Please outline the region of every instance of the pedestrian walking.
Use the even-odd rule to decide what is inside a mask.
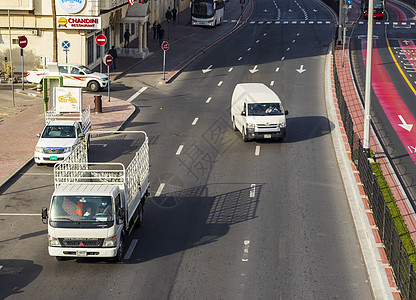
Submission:
[[[170,8],[170,6],[169,6],[167,11],[166,12],[165,16],[168,23],[170,23],[170,22],[172,18],[172,12]]]
[[[125,33],[124,34],[124,46],[125,48],[129,46],[129,42],[130,34],[129,29],[126,29]]]
[[[110,70],[115,69],[116,69],[116,61],[118,57],[117,51],[113,45],[110,50],[109,49],[108,54],[110,54],[113,58],[113,62],[110,67]]]
[[[153,31],[153,39],[156,39],[157,29],[157,24],[155,20],[152,27]]]
[[[176,20],[177,11],[175,7],[172,9],[172,19],[174,23]]]
[[[159,45],[161,46],[163,42],[164,38],[164,30],[162,26],[159,31]]]
[[[159,38],[160,30],[162,27],[160,23],[161,22],[158,22],[157,27],[157,38]]]

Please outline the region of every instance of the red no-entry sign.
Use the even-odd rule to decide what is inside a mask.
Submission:
[[[18,40],[19,45],[21,48],[25,48],[27,46],[28,42],[27,38],[24,36],[20,36]]]
[[[104,56],[103,61],[104,59],[104,64],[108,66],[111,66],[113,62],[113,57],[109,54],[108,54]]]
[[[161,46],[164,51],[167,51],[169,48],[169,43],[166,41],[164,41]]]
[[[100,46],[104,46],[106,44],[107,40],[106,36],[102,34],[101,34],[97,36],[96,39],[96,43]]]

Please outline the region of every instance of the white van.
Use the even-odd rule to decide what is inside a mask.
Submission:
[[[231,105],[231,118],[233,129],[241,132],[244,141],[257,138],[263,138],[267,139],[276,138],[281,141],[286,135],[286,115],[288,115],[288,110],[285,111],[279,98],[272,90],[262,83],[241,83],[236,85],[232,96]]]

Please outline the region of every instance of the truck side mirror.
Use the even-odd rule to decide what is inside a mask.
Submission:
[[[38,133],[36,135],[39,139],[41,135],[42,134]]]
[[[47,224],[48,215],[47,210],[47,208],[46,207],[42,207],[42,222],[43,224]]]
[[[288,110],[285,110],[285,115],[288,115],[289,114]]]
[[[125,217],[125,211],[124,207],[120,207],[118,213],[117,219],[117,223],[123,222],[122,221]]]

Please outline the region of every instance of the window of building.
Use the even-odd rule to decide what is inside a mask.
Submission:
[[[135,34],[136,30],[135,32],[136,26],[135,28],[135,23],[130,23],[130,32],[132,36],[135,35]]]
[[[94,62],[94,36],[91,36],[87,38],[87,64],[90,65]]]
[[[120,23],[119,26],[119,44],[123,44],[124,32],[124,27],[122,23]]]

